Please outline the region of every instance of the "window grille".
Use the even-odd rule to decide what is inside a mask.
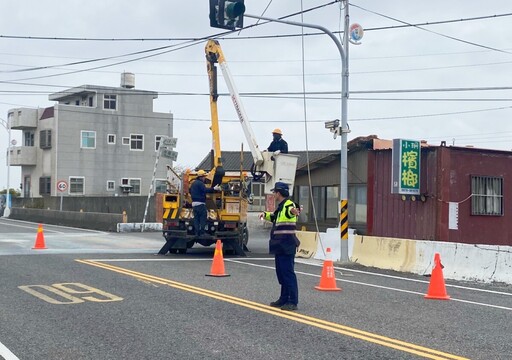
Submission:
[[[499,177],[477,176],[471,176],[471,189],[472,193],[471,204],[471,215],[478,215],[503,216],[503,178]]]

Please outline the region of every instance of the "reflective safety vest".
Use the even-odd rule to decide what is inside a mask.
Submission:
[[[264,212],[264,219],[273,222],[273,226],[270,233],[269,248],[270,253],[275,254],[286,254],[290,255],[295,254],[296,250],[300,243],[296,235],[296,228],[297,216],[291,213],[291,209],[295,207],[295,203],[289,199],[284,199],[278,206],[274,212]]]

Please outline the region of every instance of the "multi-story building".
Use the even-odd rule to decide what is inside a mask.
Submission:
[[[112,87],[85,85],[69,89],[49,95],[49,100],[57,102],[53,106],[42,109],[24,108],[11,109],[8,113],[8,120],[12,130],[22,130],[22,145],[10,148],[10,166],[22,166],[22,197],[34,197],[63,195],[68,196],[96,196],[147,195],[151,186],[152,180],[156,179],[154,188],[165,187],[166,167],[168,159],[159,160],[154,177],[154,169],[161,137],[172,137],[173,127],[173,117],[171,113],[158,113],[153,111],[153,100],[159,96],[156,92],[134,89],[134,76],[130,73],[123,73],[121,77],[121,87]]]

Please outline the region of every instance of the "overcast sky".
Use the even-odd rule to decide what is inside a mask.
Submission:
[[[350,23],[360,23],[366,31],[360,45],[349,46],[350,96],[348,107],[349,139],[374,134],[384,139],[403,138],[425,140],[437,146],[443,139],[450,145],[512,150],[512,5],[510,0],[481,1],[473,0],[430,1],[398,0],[351,0]],[[154,102],[154,111],[174,113],[174,134],[178,139],[178,165],[195,167],[211,149],[208,88],[204,51],[205,39],[224,31],[209,27],[208,0],[180,1],[170,0],[111,0],[100,2],[41,0],[3,1],[0,25],[0,118],[6,119],[9,109],[21,107],[35,108],[53,106],[47,95],[72,87],[83,85],[119,86],[121,72],[134,72],[136,89],[157,91],[161,94]],[[324,122],[341,117],[341,65],[339,53],[333,41],[325,35],[309,35],[317,31],[304,29],[306,37],[286,35],[301,35],[301,28],[275,23],[266,23],[218,38],[240,93],[247,94],[242,99],[260,147],[265,149],[271,140],[271,129],[281,127],[291,150],[339,150],[341,142],[324,128]],[[249,149],[230,99],[222,96],[219,100],[219,113],[221,121],[221,149],[228,150]],[[340,4],[327,0],[302,0],[303,10],[327,4],[303,15],[302,22],[322,25],[333,32],[343,31],[343,10]],[[247,14],[255,15],[265,13],[265,17],[278,18],[301,11],[301,0],[245,0]],[[7,186],[6,165],[7,131],[0,127],[0,190]],[[21,167],[11,167],[11,187],[19,188]],[[13,131],[11,136],[21,144],[21,131]],[[219,78],[219,92],[227,92],[224,82]],[[73,66],[68,63],[107,58]],[[254,24],[256,20],[246,18],[244,26]],[[300,14],[288,19],[301,22]],[[24,71],[34,67],[45,69]]]

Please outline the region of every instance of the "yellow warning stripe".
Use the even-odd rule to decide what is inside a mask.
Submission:
[[[344,240],[348,240],[348,200],[340,200],[340,231],[341,239]]]
[[[365,341],[424,357],[429,359],[442,360],[450,359],[459,360],[469,360],[466,358],[421,346],[372,333],[301,314],[287,312],[259,303],[197,287],[171,280],[103,263],[97,261],[76,259],[77,262],[101,268],[143,280],[163,285],[167,285],[174,288],[205,296],[240,306],[312,326]]]
[[[170,217],[170,219],[175,219],[176,217],[178,212],[178,208],[174,208],[173,210],[172,208],[172,213]],[[166,209],[163,215],[163,219],[168,219],[171,211],[170,207],[169,209]]]

